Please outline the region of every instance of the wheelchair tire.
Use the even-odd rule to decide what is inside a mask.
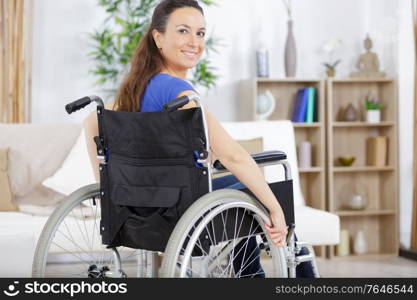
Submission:
[[[227,220],[228,214],[232,215],[233,210],[244,211],[245,216],[253,216],[252,220],[260,228],[253,228],[253,232],[258,231],[255,237],[258,244],[262,245],[270,257],[263,257],[264,264],[268,264],[268,267],[262,266],[265,277],[288,277],[288,270],[286,260],[286,249],[273,246],[264,230],[264,223],[269,221],[268,212],[257,200],[239,190],[224,189],[212,192],[203,196],[190,206],[178,222],[168,242],[162,263],[160,277],[248,277],[248,275],[241,275],[246,267],[241,262],[239,271],[235,270],[233,258],[237,256],[244,249],[244,259],[248,248],[249,233],[243,237],[238,237],[239,232],[236,234],[237,223],[240,222],[239,231],[242,226],[242,221],[235,221],[235,237],[227,237],[221,242],[223,238],[215,237],[215,224],[220,216],[225,228],[230,225]],[[216,242],[210,242],[210,250],[206,253],[201,241],[203,232],[213,232],[204,236]],[[242,241],[244,246],[240,246],[240,250],[234,253],[237,246]],[[200,250],[201,254],[195,255],[195,249]],[[231,253],[225,254],[229,249]],[[224,228],[222,235],[226,232]]]
[[[100,207],[100,184],[93,184],[81,188],[66,197],[55,210],[48,219],[39,238],[35,252],[32,268],[32,277],[91,277],[95,278],[108,277],[123,277],[127,276],[138,277],[157,277],[157,253],[122,247],[117,247],[117,253],[101,243],[101,237],[99,229],[101,216]]]

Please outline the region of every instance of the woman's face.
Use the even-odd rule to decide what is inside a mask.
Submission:
[[[205,21],[203,16],[199,10],[191,7],[186,7],[184,8],[180,8],[171,13],[167,21],[165,33],[161,33],[156,30],[153,31],[153,36],[157,46],[160,50],[165,60],[165,62],[169,70],[185,77],[187,70],[195,66],[202,54],[205,48]]]

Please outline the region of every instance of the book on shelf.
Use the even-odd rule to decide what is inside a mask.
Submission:
[[[314,87],[307,87],[305,93],[307,93],[307,109],[306,113],[305,122],[310,123],[312,123],[314,120],[314,110],[315,102],[314,91]]]
[[[293,109],[292,120],[294,122],[304,122],[305,112],[306,107],[306,103],[303,103],[307,100],[304,96],[304,89],[299,89],[297,92]]]
[[[314,88],[314,100],[315,98],[314,103],[315,101],[314,105],[313,120],[313,122],[318,122],[318,95],[317,88]]]
[[[317,121],[317,91],[315,87],[308,87],[306,88],[298,89],[295,99],[291,121],[295,122],[306,122],[311,123]]]

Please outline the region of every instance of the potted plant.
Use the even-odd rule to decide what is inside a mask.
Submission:
[[[385,105],[381,102],[380,102],[378,98],[374,97],[370,94],[369,94],[365,97],[364,101],[366,112],[366,121],[370,123],[379,123],[381,120],[381,110],[384,106]]]
[[[343,43],[341,39],[335,39],[333,40],[329,40],[324,43],[323,44],[320,49],[321,51],[324,55],[325,62],[323,64],[326,68],[326,73],[328,77],[335,77],[336,67],[340,62],[340,59],[336,60],[334,58],[335,53],[340,49]]]
[[[328,77],[334,77],[335,75],[336,67],[340,61],[341,60],[338,60],[333,63],[323,63],[326,68],[326,73]]]

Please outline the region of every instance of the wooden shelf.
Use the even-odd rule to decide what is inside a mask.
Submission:
[[[335,78],[331,79],[332,78],[328,79],[328,82],[339,83],[381,83],[392,82],[395,80],[392,78]]]
[[[334,167],[333,168],[333,172],[338,172],[342,173],[343,172],[347,173],[354,172],[368,172],[387,171],[393,171],[396,169],[392,166],[377,167],[372,166],[354,167],[344,167],[336,166]]]
[[[369,216],[388,215],[392,215],[396,214],[396,210],[390,209],[387,209],[383,210],[355,210],[357,211],[351,210],[343,210],[335,211],[334,213],[338,214],[340,216],[350,216],[354,217],[361,216]]]
[[[394,126],[395,124],[394,122],[390,121],[387,121],[378,123],[360,122],[333,122],[333,127],[385,127]]]
[[[323,125],[319,122],[309,123],[296,122],[291,123],[293,124],[294,128],[318,128],[322,126]]]
[[[256,78],[247,82],[247,86],[241,86],[248,89],[246,94],[250,95],[249,104],[242,107],[240,114],[241,120],[256,120],[256,100],[258,94],[268,91],[273,95],[277,102],[276,108],[268,118],[268,120],[291,120],[297,93],[300,89],[308,87],[315,87],[317,90],[317,121],[312,123],[306,123],[292,122],[294,130],[295,139],[297,149],[302,141],[309,141],[312,146],[312,168],[301,168],[296,170],[299,174],[299,183],[305,200],[307,205],[321,210],[326,210],[326,191],[325,182],[326,178],[325,141],[325,127],[326,123],[325,106],[325,80],[318,78]],[[325,246],[319,246],[314,248],[318,256],[324,257],[326,253]]]
[[[316,173],[323,172],[324,169],[321,167],[312,167],[310,168],[299,168],[299,173]]]
[[[329,258],[346,259],[355,259],[397,255],[399,239],[398,228],[398,198],[397,127],[397,92],[395,80],[391,78],[345,78],[343,79],[329,79],[326,86],[327,120],[326,126],[327,162],[327,197],[329,210],[340,216],[341,230],[347,230],[352,241],[359,230],[363,232],[367,240],[369,253],[364,255],[355,255],[336,257],[336,246],[329,247]],[[338,121],[348,105],[355,107],[359,115],[364,115],[364,97],[370,92],[383,103],[385,107],[381,112],[382,123],[370,123],[361,121],[353,122],[342,122]],[[367,143],[368,137],[385,136],[388,141],[386,152],[386,166],[367,166]],[[368,209],[359,211],[340,209],[348,196],[360,195],[366,198],[368,202]],[[338,165],[338,157],[347,156],[356,157],[353,166],[347,167]]]
[[[331,78],[326,80],[314,78],[254,78],[248,84],[253,93],[245,92],[250,98],[247,106],[242,107],[241,120],[256,120],[256,99],[258,94],[269,90],[279,104],[267,120],[291,120],[295,97],[299,89],[314,85],[318,92],[318,121],[313,123],[293,123],[297,148],[303,140],[311,142],[313,151],[312,168],[299,168],[300,185],[307,205],[322,210],[328,210],[340,216],[341,229],[347,229],[352,237],[360,230],[364,231],[368,244],[369,254],[340,257],[340,259],[355,259],[397,255],[398,244],[398,206],[397,119],[397,92],[395,80],[391,78]],[[364,114],[363,98],[371,91],[385,106],[381,113],[382,122],[370,123],[361,121],[353,122],[339,122],[341,113],[350,103],[356,108],[359,116]],[[367,166],[366,149],[367,139],[373,136],[388,136],[387,165],[382,167]],[[365,186],[365,195],[368,201],[368,209],[361,211],[351,211],[340,209],[346,190],[359,194],[361,184]],[[354,156],[356,159],[352,167],[337,166],[339,156]],[[335,258],[335,246],[328,246],[326,250],[320,246],[320,257],[327,251],[329,258]]]
[[[256,78],[256,81],[259,83],[315,83],[321,81],[321,79],[317,78]]]

